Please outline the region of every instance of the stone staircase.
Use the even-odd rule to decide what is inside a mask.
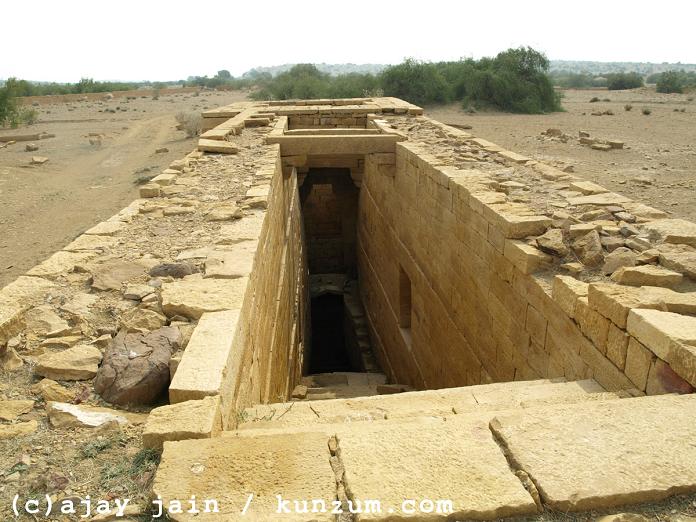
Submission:
[[[387,384],[387,377],[381,373],[337,372],[310,375],[302,378],[301,383],[293,392],[293,399],[300,400],[312,400],[341,399],[390,394],[411,391],[411,387],[407,385],[393,384]]]
[[[592,379],[568,382],[562,379],[499,383],[458,388],[339,398],[328,397],[377,388],[384,376],[347,373],[316,375],[304,380],[317,390],[307,394],[306,400],[255,406],[238,415],[238,428],[211,439],[166,443],[153,490],[165,499],[189,498],[190,494],[219,500],[220,513],[206,517],[212,520],[408,520],[487,519],[536,514],[545,508],[574,511],[662,499],[673,493],[696,490],[695,447],[682,441],[696,439],[696,395],[641,397],[634,391],[607,392]],[[379,500],[380,512],[366,512],[369,500]],[[339,518],[330,512],[334,500],[345,510]],[[198,520],[189,514],[173,514],[172,520]],[[437,501],[452,502],[438,504],[449,512],[424,512],[438,507]],[[313,506],[313,500],[325,502],[328,512],[321,511],[321,502]],[[240,512],[253,493],[245,515]],[[409,501],[415,500],[416,514],[406,512],[414,507]],[[350,506],[363,512],[346,514]],[[306,499],[309,511],[303,511]]]

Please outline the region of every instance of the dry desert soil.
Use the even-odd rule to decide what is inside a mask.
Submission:
[[[48,102],[35,107],[39,114],[37,123],[15,129],[0,130],[0,136],[41,133],[55,134],[54,138],[28,142],[19,141],[0,150],[0,287],[5,285],[64,246],[93,225],[110,217],[138,197],[138,181],[158,174],[174,160],[182,157],[195,147],[195,139],[176,129],[175,115],[179,112],[199,113],[203,110],[245,99],[246,94],[238,91],[227,92],[175,93],[170,92],[157,98],[134,91],[122,94],[109,101],[102,101],[102,95],[91,95],[89,101],[60,102],[54,97],[45,97]],[[33,156],[47,157],[49,161],[42,165],[30,165]],[[30,152],[25,150],[27,142],[38,145],[38,151]],[[90,141],[90,135],[101,135],[101,145]],[[163,147],[169,152],[155,153]]]

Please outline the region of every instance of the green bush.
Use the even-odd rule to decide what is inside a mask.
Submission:
[[[15,95],[12,83],[12,79],[9,79],[4,86],[0,88],[0,127],[10,123],[16,116],[17,109]]]
[[[656,91],[662,93],[683,93],[683,88],[682,79],[677,71],[669,71],[662,73],[657,81],[656,87]]]
[[[638,73],[632,72],[630,73],[614,73],[606,75],[607,79],[607,88],[610,90],[617,90],[632,89],[644,86],[643,78]]]
[[[312,98],[377,96],[382,94],[401,98],[416,104],[422,105],[461,101],[465,107],[492,107],[509,112],[530,113],[542,113],[560,110],[560,96],[554,89],[548,74],[549,63],[544,55],[530,48],[517,48],[500,53],[494,58],[431,63],[408,59],[400,64],[388,67],[378,75],[364,74],[349,74],[334,76],[319,71],[314,65],[300,64],[274,77],[267,76],[253,79],[258,88],[250,97],[257,100],[282,99],[308,99]]]
[[[648,116],[646,115],[650,115],[652,111],[651,110],[650,108],[646,107],[645,106],[642,110],[642,114]]]

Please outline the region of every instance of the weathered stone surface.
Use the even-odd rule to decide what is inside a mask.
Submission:
[[[97,295],[82,293],[78,293],[71,299],[61,306],[61,310],[65,311],[79,318],[84,318],[91,313],[91,309],[99,299]]]
[[[686,275],[691,279],[696,280],[696,252],[660,252],[659,257],[660,264],[669,269],[677,271]]]
[[[211,210],[206,216],[206,221],[228,221],[237,219],[241,219],[244,215],[243,211],[233,203],[229,203],[224,205],[220,205]]]
[[[24,363],[22,359],[17,353],[15,349],[11,347],[7,347],[5,351],[0,350],[0,369],[7,371],[13,371],[17,370],[22,367]]]
[[[283,499],[334,499],[336,494],[335,476],[329,463],[328,436],[315,433],[261,436],[255,438],[227,437],[199,440],[189,440],[164,443],[164,452],[154,480],[153,493],[162,497],[165,503],[173,499],[189,498],[193,495],[217,499],[221,512],[215,516],[220,520],[234,520],[240,518],[240,509],[252,491],[256,494],[246,514],[250,520],[271,521],[280,519],[296,522],[307,521],[307,514],[278,514],[277,509],[276,486],[269,490],[269,485],[276,484],[282,488]],[[171,518],[177,522],[193,522],[201,518],[190,514],[171,514]],[[312,514],[312,521],[333,521],[335,516],[327,512]]]
[[[597,311],[622,328],[626,328],[626,323],[630,309],[638,308],[646,308],[669,311],[677,313],[696,314],[696,293],[679,293],[667,288],[655,287],[633,287],[609,283],[591,283],[588,292],[588,302],[591,308]]]
[[[584,195],[599,194],[608,192],[607,189],[595,183],[588,181],[575,181],[570,184],[569,188],[576,191],[580,192]]]
[[[158,329],[165,325],[167,321],[166,317],[152,310],[138,308],[134,308],[123,314],[120,320],[120,327],[124,330],[130,333],[135,332],[143,333]]]
[[[38,423],[35,419],[30,421],[11,424],[0,424],[0,440],[14,439],[15,438],[28,435],[38,430]]]
[[[44,296],[56,287],[56,284],[46,279],[40,277],[20,276],[0,290],[0,296],[4,301],[17,303],[18,306],[32,305],[36,305],[44,302]]]
[[[14,304],[4,303],[0,302],[0,346],[5,345],[7,341],[19,333],[24,326],[23,315],[25,308]]]
[[[613,274],[617,270],[622,267],[630,266],[631,267],[636,265],[637,255],[633,250],[623,247],[619,247],[614,250],[605,257],[605,262],[602,268],[602,272],[607,275]]]
[[[191,439],[211,438],[218,435],[221,430],[220,396],[212,396],[197,400],[192,400],[156,408],[150,412],[143,433],[143,446],[161,450],[165,441],[175,441]]]
[[[554,299],[568,316],[572,318],[575,316],[575,311],[578,299],[582,297],[586,297],[588,293],[588,283],[580,281],[570,276],[557,275],[554,279],[552,290],[552,295]]]
[[[92,270],[92,288],[105,291],[112,290],[121,291],[123,284],[129,281],[145,274],[145,267],[141,264],[136,262],[122,261],[111,261],[97,265]]]
[[[489,519],[534,513],[538,510],[532,498],[513,473],[484,421],[461,420],[454,417],[445,422],[441,420],[404,422],[395,425],[391,422],[379,423],[357,423],[336,428],[341,458],[345,471],[345,481],[354,498],[379,498],[385,505],[400,506],[404,498],[444,498],[452,500],[454,511],[449,517],[459,519]],[[366,515],[367,520],[381,520],[384,515]]]
[[[84,405],[79,405],[57,402],[49,402],[46,406],[46,410],[51,426],[58,428],[69,428],[73,427],[86,428],[117,428],[121,425],[125,425],[129,423],[141,423],[145,421],[146,415],[129,413],[106,408],[93,407]]]
[[[226,280],[200,279],[195,277],[169,283],[165,283],[162,287],[162,308],[165,314],[170,317],[176,315],[197,319],[204,313],[229,309],[237,309],[241,308],[247,284],[248,277]]]
[[[125,223],[118,221],[106,221],[98,224],[86,231],[85,234],[92,235],[96,235],[111,236],[115,234],[122,229],[125,225]]]
[[[559,229],[550,229],[544,234],[536,239],[536,242],[539,249],[546,253],[562,257],[568,254],[569,250],[563,240],[563,232]]]
[[[584,265],[593,267],[601,264],[604,260],[604,256],[599,236],[596,230],[594,230],[582,236],[578,237],[573,243],[572,247],[574,251]]]
[[[249,275],[251,273],[258,243],[255,241],[246,241],[234,244],[230,250],[222,251],[213,251],[207,258],[205,264],[205,278],[237,278]]]
[[[0,420],[9,421],[14,421],[21,415],[30,412],[33,408],[34,404],[34,400],[0,400]]]
[[[51,401],[58,402],[72,402],[75,397],[75,393],[64,387],[52,379],[45,378],[40,381],[31,387],[32,394],[33,393],[40,396],[47,402]]]
[[[639,342],[635,338],[631,337],[628,344],[625,371],[626,376],[631,380],[638,390],[643,391],[645,390],[649,371],[655,357],[653,353]]]
[[[94,381],[94,389],[108,402],[120,405],[128,405],[151,404],[162,395],[169,383],[169,361],[172,354],[179,348],[181,337],[177,327],[165,327],[146,334],[138,334],[126,333],[124,329],[114,338],[105,352],[103,362]]]
[[[688,316],[656,310],[645,309],[647,310],[631,310],[628,317],[627,329],[629,333],[644,345],[653,353],[670,365],[675,372],[692,386],[696,386],[696,317]]]
[[[696,224],[682,219],[660,219],[645,224],[644,227],[653,237],[660,239],[667,243],[685,244],[696,247]]]
[[[675,287],[683,280],[682,274],[668,269],[650,265],[644,265],[636,267],[623,267],[614,272],[611,279],[619,283],[627,285],[637,286]]]
[[[530,274],[549,264],[553,261],[552,257],[542,252],[536,248],[521,241],[509,239],[505,241],[504,250],[504,256],[518,268],[523,274]]]
[[[94,252],[73,252],[59,251],[38,265],[28,271],[26,275],[51,278],[71,272],[75,269],[75,266],[92,258],[96,255]]]
[[[598,206],[619,205],[630,201],[630,199],[624,196],[610,192],[569,198],[566,200],[572,205],[594,205]]]
[[[216,312],[206,313],[202,315],[192,335],[187,347],[177,368],[169,389],[170,403],[176,403],[224,393],[225,378],[230,378],[231,367],[233,354],[232,350],[239,314],[236,309]]]
[[[152,294],[154,292],[154,288],[152,286],[144,284],[135,284],[127,286],[123,294],[124,298],[130,300],[139,301],[148,295]]]
[[[696,436],[696,425],[693,421],[696,410],[696,395],[644,397],[606,402],[591,402],[557,407],[552,410],[530,410],[514,415],[503,415],[491,421],[491,427],[510,453],[511,459],[533,478],[546,505],[557,510],[576,510],[600,508],[624,504],[661,500],[671,494],[696,491],[696,469],[692,464],[696,458],[696,447],[690,443]]]
[[[101,352],[93,346],[87,345],[78,345],[62,351],[43,355],[38,357],[34,371],[37,374],[55,380],[85,380],[93,378],[97,373],[98,365],[102,358]]]
[[[693,393],[696,389],[682,378],[666,363],[659,358],[654,360],[649,372],[645,392],[649,395],[654,395],[672,393],[681,393],[679,394]]]
[[[187,263],[163,263],[152,267],[149,271],[149,275],[153,277],[171,277],[179,279],[194,274],[199,271],[194,265]]]
[[[116,239],[108,236],[83,234],[77,238],[63,249],[69,252],[96,251],[104,251],[114,246],[116,242]]]
[[[68,323],[53,311],[53,308],[49,305],[42,305],[44,306],[35,307],[27,311],[25,315],[25,323],[28,331],[36,335],[46,337],[57,337],[62,336],[70,331],[70,327]]]

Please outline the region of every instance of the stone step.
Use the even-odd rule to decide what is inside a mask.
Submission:
[[[411,387],[406,385],[390,384],[377,384],[373,385],[360,385],[338,386],[332,386],[308,388],[305,400],[323,400],[364,397],[413,391]]]
[[[381,373],[347,372],[332,372],[328,373],[315,374],[303,377],[300,383],[310,388],[333,386],[368,386],[372,385],[385,384],[387,380],[386,376]]]
[[[238,429],[277,428],[318,424],[421,417],[444,417],[473,412],[500,411],[533,406],[537,402],[545,405],[586,399],[592,400],[591,395],[606,391],[593,380],[565,382],[539,380],[498,383],[466,387],[410,392],[388,395],[290,403],[280,403],[259,405],[246,409],[242,415]],[[625,392],[611,397],[629,396]]]
[[[445,418],[423,417],[367,422],[304,425],[266,430],[237,430],[212,439],[165,442],[162,458],[152,489],[166,501],[191,497],[217,499],[221,513],[207,516],[212,520],[279,520],[277,493],[284,499],[331,499],[380,500],[381,512],[361,513],[360,520],[386,521],[410,518],[403,513],[403,499],[451,500],[448,512],[410,517],[415,520],[490,519],[538,514],[543,507],[557,511],[601,509],[631,503],[659,501],[670,495],[696,491],[696,422],[696,394],[611,399],[611,394],[590,391],[595,387],[583,382],[575,384],[588,394],[607,397],[603,400],[551,404],[500,412],[473,410]],[[283,520],[334,520],[329,512],[283,514]],[[543,383],[497,387],[500,394],[556,386],[564,383]],[[479,396],[492,398],[490,385],[477,387]],[[191,514],[171,514],[174,521],[196,520]],[[240,514],[251,493],[254,497],[245,515]]]

